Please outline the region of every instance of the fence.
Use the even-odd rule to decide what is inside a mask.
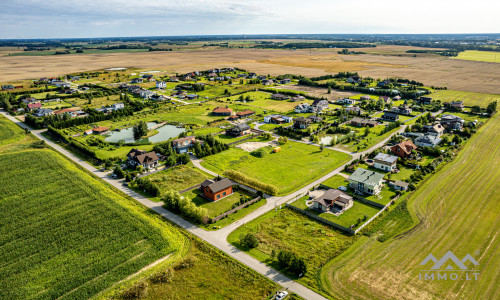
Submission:
[[[287,203],[286,206],[290,208],[306,215],[311,218],[316,220],[329,226],[334,227],[341,230],[353,235],[357,232],[351,229],[332,222],[307,211],[306,211],[294,206]]]
[[[383,208],[386,207],[382,204],[372,201],[356,195],[354,195],[354,198],[360,202],[362,202],[369,205],[379,208]]]
[[[232,145],[241,143],[250,139],[254,138],[255,136],[256,135],[252,134],[247,137],[243,139],[233,142],[226,144],[230,146]],[[260,134],[255,134],[258,136],[261,134],[259,133]]]
[[[355,234],[357,234],[360,230],[366,226],[376,218],[382,213],[392,204],[394,200],[391,200],[388,204],[383,207],[380,211],[371,218],[368,220],[357,229],[355,230]],[[395,199],[397,199],[396,197]]]
[[[210,218],[210,223],[213,223],[227,216],[236,212],[241,209],[246,207],[261,200],[261,197],[259,196],[243,204],[236,207],[217,216],[211,219]]]

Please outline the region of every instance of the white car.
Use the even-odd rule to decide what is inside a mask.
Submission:
[[[338,190],[343,191],[347,191],[347,188],[344,186],[340,186],[339,185]]]
[[[288,294],[288,292],[287,291],[283,291],[281,292],[276,296],[276,300],[281,300],[285,298]]]

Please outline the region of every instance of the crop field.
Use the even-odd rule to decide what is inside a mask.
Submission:
[[[500,55],[498,52],[490,51],[481,51],[467,50],[469,51],[464,51],[459,53],[459,54],[455,59],[474,61],[489,62],[500,63]]]
[[[307,266],[307,272],[304,277],[295,280],[320,293],[325,294],[318,279],[320,273],[322,268],[327,262],[341,253],[355,241],[356,237],[349,236],[327,226],[310,219],[306,216],[287,208],[276,211],[273,210],[240,227],[228,236],[228,242],[259,260],[279,270],[275,260],[271,258],[272,251],[287,250],[292,252],[304,258]],[[257,248],[249,249],[243,247],[240,243],[239,237],[247,233],[254,233],[260,242]],[[334,294],[328,294],[325,296],[334,297]],[[293,278],[293,275],[287,274]]]
[[[204,158],[202,164],[205,167],[219,174],[226,170],[231,169],[241,172],[252,178],[274,185],[279,189],[279,194],[284,194],[289,193],[311,181],[339,167],[350,159],[350,155],[340,152],[327,149],[321,152],[318,147],[296,142],[289,142],[281,147],[281,151],[277,153],[270,153],[262,157],[256,157],[243,150],[235,148],[231,148],[223,152],[210,156]]]
[[[0,291],[1,298],[60,298],[69,299],[90,297],[137,272],[142,268],[164,256],[175,253],[183,247],[183,238],[179,231],[163,224],[157,218],[147,214],[145,209],[119,195],[50,150],[32,149],[0,155],[1,178],[0,192],[3,196],[0,201],[1,238],[0,255],[1,266]],[[29,176],[30,183],[25,182]]]
[[[339,299],[353,299],[391,298],[396,299],[420,298],[495,299],[500,297],[498,286],[498,261],[500,261],[499,242],[498,238],[500,198],[497,192],[500,187],[500,134],[500,118],[497,113],[468,142],[453,162],[445,166],[408,198],[408,209],[415,227],[401,235],[407,226],[401,226],[398,232],[390,232],[390,236],[399,235],[382,243],[377,240],[377,231],[370,237],[363,236],[348,250],[327,264],[321,274],[321,280],[326,288]],[[419,280],[419,272],[430,266],[419,266],[426,256],[431,253],[438,259],[450,250],[460,259],[469,254],[480,263],[474,267],[480,274],[477,280],[464,280],[464,274],[459,274],[459,280]],[[394,220],[407,218],[403,216],[394,216]]]
[[[187,165],[182,165],[171,168],[167,170],[161,171],[153,174],[146,177],[148,179],[159,187],[162,192],[166,192],[168,190],[173,190],[180,191],[201,183],[206,179],[211,179],[214,177],[207,174],[192,165],[192,162]]]
[[[471,106],[478,105],[484,108],[491,102],[496,100],[500,100],[500,94],[494,94],[471,92],[451,90],[442,90],[434,92],[430,95],[433,99],[440,100],[443,102],[459,101],[463,101],[465,106]]]

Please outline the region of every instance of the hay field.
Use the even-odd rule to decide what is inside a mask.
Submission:
[[[395,76],[417,80],[427,85],[446,86],[450,89],[500,94],[500,69],[497,64],[453,59],[435,55],[408,56],[399,54],[407,50],[399,46],[385,46],[370,49],[374,54],[354,55],[338,55],[336,49],[317,51],[300,50],[238,49],[199,50],[164,52],[96,54],[57,56],[0,56],[0,81],[12,81],[22,79],[61,75],[70,73],[116,67],[124,67],[144,69],[158,69],[173,73],[180,73],[215,67],[231,66],[238,67],[262,74],[278,75],[288,73],[300,74],[306,76],[315,76],[344,71],[358,71],[361,75],[376,78]]]
[[[478,105],[482,107],[486,107],[488,103],[497,100],[500,102],[500,94],[496,94],[478,93],[461,91],[447,90],[441,90],[431,94],[430,96],[437,100],[441,100],[442,102],[459,101],[463,101],[465,106],[471,106]]]
[[[500,53],[491,51],[475,51],[469,50],[471,51],[466,51],[459,53],[459,54],[455,59],[467,60],[472,61],[476,61],[489,62],[500,63]]]
[[[348,250],[328,264],[321,276],[326,288],[340,299],[493,299],[500,298],[498,266],[500,259],[498,229],[500,225],[500,197],[497,191],[500,187],[500,123],[500,114],[492,118],[466,145],[454,162],[447,165],[416,191],[408,201],[408,206],[416,227],[402,235],[382,243],[377,241],[375,237],[362,237]],[[430,252],[438,259],[450,250],[461,259],[468,253],[480,263],[473,268],[480,272],[478,280],[460,280],[419,280],[419,271],[430,269],[419,265]]]

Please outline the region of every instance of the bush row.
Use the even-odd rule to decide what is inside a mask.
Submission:
[[[227,170],[224,172],[224,176],[230,179],[238,182],[248,186],[257,190],[259,190],[270,195],[277,195],[278,191],[277,187],[274,186],[270,184],[264,183],[255,179],[249,177],[237,171],[233,170]]]

